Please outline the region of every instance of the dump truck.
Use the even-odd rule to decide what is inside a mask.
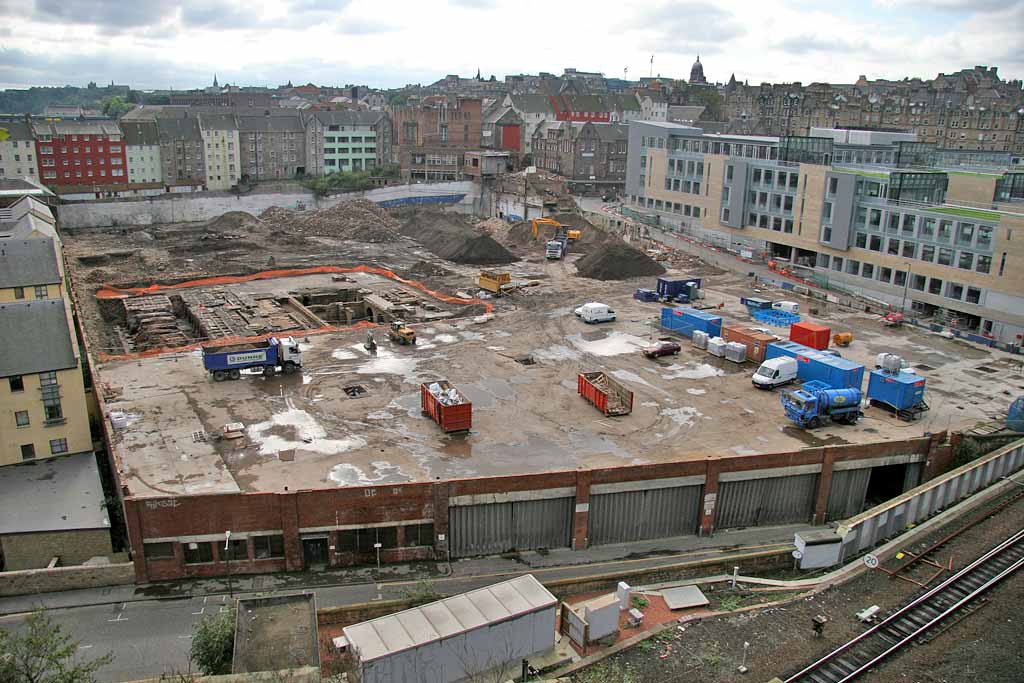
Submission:
[[[292,374],[301,368],[301,353],[297,342],[291,337],[270,337],[265,340],[246,343],[216,346],[212,345],[202,347],[203,366],[217,382],[240,379],[242,370],[260,368],[265,376],[272,377],[280,369],[286,374]]]
[[[603,372],[587,372],[578,374],[578,393],[606,416],[619,416],[628,414],[632,411],[633,403],[633,392],[629,391],[625,386],[613,379]]]
[[[433,382],[421,384],[421,408],[423,415],[428,416],[439,425],[444,432],[470,431],[472,424],[472,403],[456,388],[448,380],[440,380]]]
[[[487,291],[499,296],[503,293],[502,287],[511,285],[512,281],[510,273],[502,272],[486,271],[482,270],[479,274],[478,279],[478,285],[482,290]]]
[[[822,426],[830,421],[851,425],[856,423],[863,415],[860,408],[862,399],[861,389],[851,388],[823,388],[824,384],[808,382],[801,389],[783,392],[781,400],[786,416],[800,428],[814,428]]]
[[[551,240],[546,243],[545,255],[547,259],[554,260],[561,259],[565,255],[567,248],[567,238],[562,237]]]
[[[391,341],[401,345],[416,344],[416,332],[402,321],[393,321],[390,326],[388,332],[388,336]]]

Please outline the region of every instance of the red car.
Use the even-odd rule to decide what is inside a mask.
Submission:
[[[665,356],[678,354],[682,347],[676,342],[665,340],[660,340],[650,345],[643,347],[642,351],[645,356],[649,358],[655,358]]]

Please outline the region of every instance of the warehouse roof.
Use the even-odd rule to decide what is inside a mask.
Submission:
[[[0,535],[8,534],[109,528],[110,524],[103,502],[104,495],[95,456],[90,452],[26,462],[0,468]]]
[[[71,368],[77,366],[77,360],[73,352],[67,318],[63,299],[44,299],[0,304],[0,346],[4,351],[0,356],[0,377],[31,374]]]
[[[344,632],[353,650],[362,662],[375,660],[413,648],[556,605],[558,600],[532,575],[525,575],[504,582],[408,610],[344,628]]]
[[[47,284],[59,284],[61,280],[52,239],[42,238],[29,239],[0,240],[0,288],[23,287]]]

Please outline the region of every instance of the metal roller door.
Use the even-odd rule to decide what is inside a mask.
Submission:
[[[559,498],[466,506],[449,507],[449,546],[452,558],[506,553],[515,550],[564,547],[570,546],[573,526],[574,497]]]
[[[871,474],[871,468],[835,471],[832,478],[827,509],[827,521],[841,520],[857,515],[863,510],[868,484]]]
[[[588,539],[590,545],[597,545],[695,534],[698,527],[702,485],[689,486],[593,495],[590,504]]]
[[[907,463],[903,488],[903,493],[918,486],[920,482],[923,470],[923,462]]]
[[[719,529],[749,526],[759,526],[810,521],[812,517],[819,474],[802,475],[724,482],[720,483],[715,527]]]

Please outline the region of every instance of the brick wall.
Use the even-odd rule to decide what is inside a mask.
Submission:
[[[0,596],[30,595],[69,590],[130,584],[136,580],[133,563],[128,562],[94,566],[59,567],[52,569],[38,569],[0,572]]]
[[[0,537],[5,566],[8,571],[45,568],[53,557],[59,557],[62,565],[76,565],[96,556],[106,556],[112,554],[110,531],[105,529],[16,534]]]

